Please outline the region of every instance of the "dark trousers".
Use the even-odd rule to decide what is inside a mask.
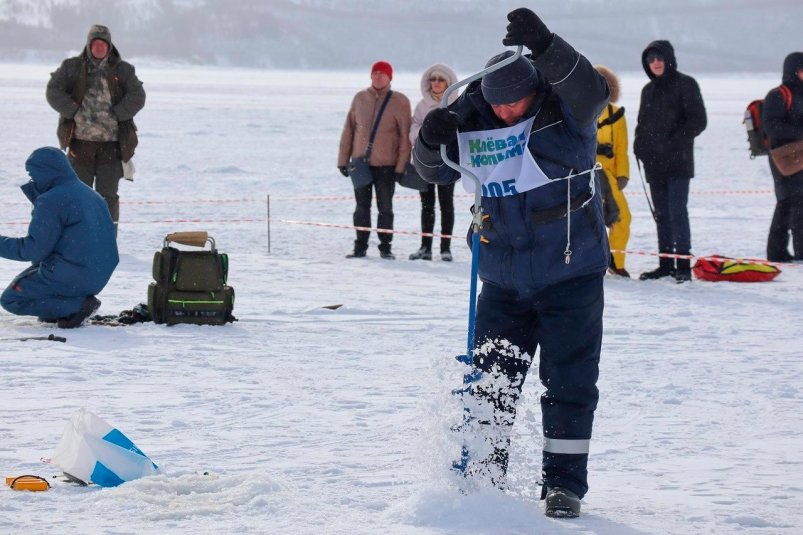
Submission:
[[[71,165],[83,183],[97,191],[106,200],[115,228],[119,219],[119,198],[118,193],[119,181],[123,176],[121,153],[118,142],[96,142],[73,139],[70,144],[68,155]]]
[[[474,365],[490,378],[490,383],[482,379],[472,391],[474,396],[490,402],[495,413],[494,418],[479,423],[499,427],[496,436],[508,437],[515,417],[516,404],[536,349],[540,346],[539,377],[546,390],[541,397],[542,422],[545,440],[543,456],[543,477],[546,485],[568,488],[582,497],[588,490],[587,477],[588,441],[591,437],[594,413],[598,399],[597,383],[603,326],[603,274],[595,274],[556,284],[528,297],[485,283],[480,294],[477,308]],[[506,465],[506,453],[500,454],[497,440],[495,456]],[[511,354],[507,342],[521,349],[519,356]],[[503,380],[498,383],[493,380],[498,374]],[[585,449],[583,453],[567,452]]]
[[[432,233],[434,229],[435,219],[435,214],[436,192],[440,204],[441,226],[441,234],[448,235],[452,235],[454,224],[454,183],[446,186],[430,184],[427,190],[420,193],[421,203],[421,222],[422,232],[427,233]],[[431,250],[433,241],[432,236],[423,236],[421,243],[422,247]],[[450,250],[451,238],[441,238],[440,247],[441,252]]]
[[[378,214],[376,228],[392,230],[394,219],[392,203],[395,187],[395,171],[393,167],[383,167],[370,167],[374,178],[373,183],[367,186],[355,189],[356,207],[353,216],[353,225],[359,227],[371,227],[371,216],[372,194],[375,189]],[[356,231],[355,251],[367,251],[370,231]],[[393,233],[378,233],[380,251],[390,252]]]
[[[650,182],[650,191],[656,219],[659,253],[689,255],[691,250],[691,238],[690,225],[687,208],[690,180],[677,178],[658,182]]]
[[[87,295],[65,289],[63,294],[53,288],[40,274],[38,266],[31,266],[17,276],[0,296],[0,305],[7,311],[13,314],[34,316],[53,319],[64,318],[78,312]],[[73,295],[63,295],[69,292]]]
[[[803,196],[792,196],[776,202],[775,209],[769,231],[767,246],[767,258],[771,261],[803,260]],[[790,230],[792,235],[793,255],[789,254],[788,247]]]

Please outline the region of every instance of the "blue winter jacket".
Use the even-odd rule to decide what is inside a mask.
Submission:
[[[23,238],[0,237],[0,257],[22,261],[29,261],[39,266],[39,273],[58,295],[93,295],[99,293],[108,282],[119,260],[114,229],[107,205],[103,198],[79,180],[64,153],[54,147],[44,147],[34,151],[26,162],[26,170],[32,179],[20,188],[33,204],[32,218],[28,230],[28,235]]]
[[[610,254],[602,213],[599,179],[592,174],[595,187],[591,188],[588,173],[568,180],[557,179],[593,168],[596,160],[597,118],[609,99],[608,85],[588,61],[556,34],[547,51],[532,61],[541,76],[541,85],[537,88],[535,101],[521,121],[536,116],[528,146],[531,156],[553,183],[511,196],[482,198],[482,208],[486,216],[481,233],[479,257],[479,275],[482,281],[529,295],[555,283],[594,273],[603,273],[609,264]],[[469,85],[461,97],[448,108],[459,115],[459,132],[474,131],[506,127],[483,98],[479,80]],[[458,180],[460,174],[443,164],[438,149],[429,148],[419,135],[414,148],[414,163],[420,175],[427,181],[438,184],[447,184]],[[447,153],[454,162],[458,160],[457,140],[447,146]],[[571,182],[570,225],[567,219],[567,184]],[[571,253],[566,263],[567,237]]]

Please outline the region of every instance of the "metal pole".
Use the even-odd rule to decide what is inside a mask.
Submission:
[[[271,227],[270,204],[270,195],[268,194],[266,199],[267,215],[267,227],[268,249],[268,253],[271,254]]]

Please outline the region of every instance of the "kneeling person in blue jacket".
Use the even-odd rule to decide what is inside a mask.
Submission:
[[[34,151],[26,162],[26,168],[31,180],[20,188],[34,206],[27,236],[20,238],[0,237],[0,257],[20,261],[29,261],[33,264],[17,276],[0,297],[0,305],[12,314],[37,316],[41,321],[57,323],[60,328],[77,328],[100,307],[100,302],[95,296],[105,287],[119,261],[114,228],[108,207],[102,197],[80,181],[63,152],[53,147],[44,147]]]
[[[595,169],[597,119],[610,97],[607,83],[586,59],[558,36],[549,31],[537,15],[524,7],[510,13],[504,46],[524,45],[532,52],[470,84],[458,100],[446,108],[435,109],[426,116],[414,148],[414,162],[421,177],[434,184],[449,184],[459,179],[458,173],[442,163],[438,146],[446,144],[449,157],[477,174],[482,184],[483,225],[480,230],[479,275],[483,283],[477,305],[473,365],[481,379],[470,384],[469,406],[474,425],[468,427],[474,444],[467,442],[468,460],[463,466],[465,477],[504,488],[510,437],[522,385],[537,350],[540,346],[539,374],[545,390],[541,398],[544,440],[542,464],[546,515],[555,517],[580,515],[580,500],[587,491],[587,465],[593,418],[598,399],[597,380],[603,326],[603,280],[610,256]],[[487,67],[513,55],[511,51],[490,58]],[[475,184],[466,177],[463,187],[472,192]]]

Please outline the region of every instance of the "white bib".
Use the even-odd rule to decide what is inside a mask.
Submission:
[[[482,197],[498,197],[515,195],[547,184],[551,182],[535,161],[527,148],[531,129],[535,116],[526,121],[507,128],[458,133],[460,165],[472,171],[478,178],[482,186]],[[462,177],[463,188],[470,193],[475,193],[475,183],[470,177]]]

